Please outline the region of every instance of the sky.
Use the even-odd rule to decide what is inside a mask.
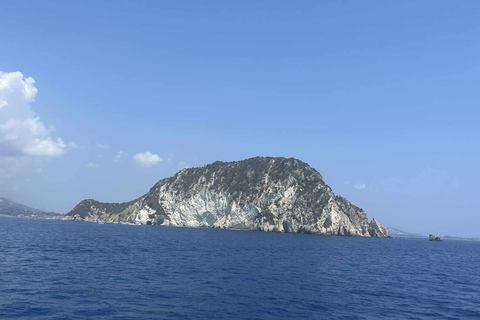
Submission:
[[[33,207],[65,213],[86,197],[108,202],[129,201],[146,193],[153,184],[185,167],[201,166],[217,160],[232,161],[257,156],[296,157],[317,169],[336,193],[345,197],[387,226],[424,234],[480,236],[480,208],[478,198],[480,172],[480,1],[455,1],[148,1],[0,1],[0,195]]]

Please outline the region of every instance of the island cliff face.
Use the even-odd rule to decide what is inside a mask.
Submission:
[[[324,181],[320,173],[302,161],[290,158],[257,157],[241,161],[231,162],[222,162],[218,161],[203,167],[183,169],[172,177],[161,180],[152,187],[148,193],[137,199],[126,203],[102,203],[91,199],[82,201],[66,215],[66,219],[99,222],[109,222],[194,227],[204,227],[282,232],[309,233],[331,235],[377,237],[387,237],[388,233],[386,228],[374,219],[369,222],[366,213],[341,196],[336,196]]]

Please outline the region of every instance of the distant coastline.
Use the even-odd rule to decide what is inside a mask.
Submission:
[[[7,198],[0,197],[0,216],[11,217],[37,218],[52,219],[61,219],[65,215],[53,212],[49,212],[34,208],[21,204]]]
[[[421,234],[415,233],[410,233],[396,228],[388,227],[387,228],[390,236],[394,238],[414,238],[429,239],[429,237],[430,236]],[[445,240],[462,241],[480,241],[480,238],[476,237],[462,237],[446,235],[441,237],[441,238]]]

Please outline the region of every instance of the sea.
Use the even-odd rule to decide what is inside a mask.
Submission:
[[[106,224],[52,220],[0,218],[0,319],[480,319],[480,242],[466,241],[431,242],[426,239],[379,239],[225,230]]]

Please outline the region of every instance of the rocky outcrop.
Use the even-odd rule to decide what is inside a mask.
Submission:
[[[432,234],[430,234],[429,237],[429,241],[442,241],[444,240],[440,237],[436,236]]]
[[[258,157],[241,161],[231,162],[216,162],[203,167],[183,169],[172,177],[161,180],[153,186],[147,194],[133,201],[119,204],[103,203],[93,200],[84,200],[66,215],[66,219],[101,222],[113,222],[190,227],[204,227],[285,232],[307,233],[348,236],[387,237],[388,233],[386,228],[374,219],[369,222],[365,211],[353,205],[346,199],[334,194],[319,172],[300,160],[289,158]]]
[[[388,233],[387,228],[381,224],[374,218],[370,221],[369,226],[369,232],[371,236],[376,237],[384,237],[389,234]]]

